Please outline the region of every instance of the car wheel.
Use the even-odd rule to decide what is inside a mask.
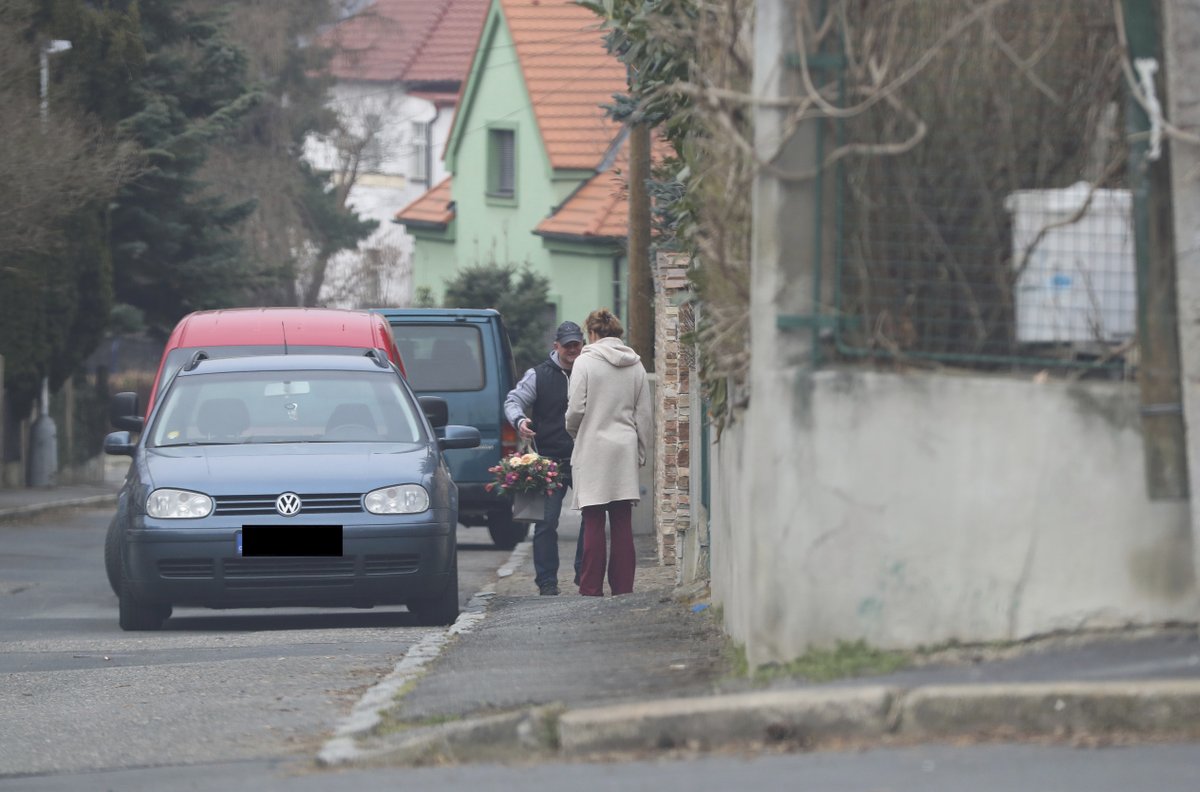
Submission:
[[[529,528],[529,523],[513,521],[511,512],[503,511],[489,512],[487,526],[490,537],[498,549],[510,550],[526,538]]]
[[[153,631],[160,630],[165,620],[170,617],[173,608],[168,604],[148,600],[137,595],[131,582],[122,573],[118,595],[119,605],[119,625],[123,631]]]
[[[457,553],[456,550],[451,563],[449,579],[442,593],[436,597],[409,601],[408,608],[415,617],[418,624],[422,626],[447,626],[453,624],[459,615]]]
[[[121,532],[118,522],[118,517],[114,517],[108,528],[105,540],[104,553],[105,570],[111,589],[115,595],[120,595],[121,564]]]

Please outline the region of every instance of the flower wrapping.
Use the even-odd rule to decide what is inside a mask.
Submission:
[[[552,459],[531,452],[524,454],[515,454],[501,460],[500,464],[488,469],[496,479],[485,486],[488,491],[498,491],[504,494],[530,493],[550,496],[561,486],[558,464]]]

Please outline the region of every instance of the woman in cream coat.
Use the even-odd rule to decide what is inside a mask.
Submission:
[[[583,554],[579,585],[582,596],[602,596],[606,566],[612,595],[632,592],[636,561],[632,531],[632,507],[640,498],[638,467],[644,465],[651,441],[651,408],[646,373],[638,355],[621,341],[623,325],[608,309],[598,309],[589,315],[585,324],[589,342],[575,362],[570,381],[565,427],[575,441],[572,457],[574,506],[583,512]],[[607,514],[611,535],[611,559],[606,561],[605,520]]]

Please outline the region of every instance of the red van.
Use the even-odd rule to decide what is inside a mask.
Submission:
[[[159,394],[196,351],[204,350],[210,358],[221,358],[268,354],[332,353],[373,349],[381,350],[404,374],[405,369],[388,321],[377,313],[337,309],[279,307],[275,308],[243,308],[194,312],[182,318],[177,324],[167,342],[143,415],[148,416]]]

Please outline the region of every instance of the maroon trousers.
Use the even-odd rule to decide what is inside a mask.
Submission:
[[[632,531],[632,501],[614,501],[609,503],[583,507],[583,552],[579,588],[580,594],[584,596],[603,596],[603,582],[607,565],[609,586],[613,595],[632,593],[636,560]],[[611,559],[606,559],[605,517],[607,513],[611,536]]]

